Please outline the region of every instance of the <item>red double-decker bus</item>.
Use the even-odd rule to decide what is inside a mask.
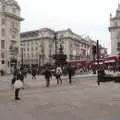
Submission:
[[[76,68],[78,70],[88,68],[86,69],[91,69],[94,62],[93,60],[72,60],[67,63],[71,63],[72,67]]]
[[[104,64],[108,69],[113,70],[119,70],[120,66],[120,55],[116,55],[114,56],[110,56],[105,58]]]
[[[120,55],[116,55],[114,56],[110,56],[106,57],[103,59],[99,59],[99,63],[100,67],[101,65],[105,67],[107,69],[113,69],[111,70],[115,69],[118,70],[120,67]],[[98,62],[96,58],[96,60],[72,60],[67,63],[71,63],[72,66],[79,70],[79,69],[88,68],[86,69],[91,69],[94,67],[92,66],[97,66]]]

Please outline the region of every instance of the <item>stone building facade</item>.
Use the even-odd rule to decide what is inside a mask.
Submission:
[[[21,33],[21,64],[31,64],[29,65],[34,64],[41,64],[39,65],[46,63],[53,60],[50,59],[52,59],[52,55],[54,54],[54,47],[55,49],[54,42],[54,32],[52,30],[48,29],[42,29],[40,30],[31,31],[27,32]],[[22,63],[22,59],[23,59],[23,63]]]
[[[110,24],[109,31],[111,35],[111,55],[115,55],[120,54],[120,4],[118,4],[118,8],[117,8],[115,17],[112,17],[111,13],[110,16]]]
[[[92,52],[92,46],[97,44],[96,43],[96,42],[92,40],[88,37],[83,38],[80,36],[71,31],[71,29],[64,30],[60,31],[54,31],[50,29],[46,28],[43,28],[39,30],[29,31],[21,33],[21,64],[27,64],[31,65],[32,64],[42,65],[48,63],[54,64],[53,55],[55,54],[55,50],[58,54],[59,50],[60,44],[62,45],[64,54],[68,55],[67,56],[67,61],[74,60],[84,60],[93,59]],[[56,37],[56,42],[55,40]],[[56,50],[54,49],[57,48]],[[56,46],[58,47],[55,47]]]
[[[12,67],[13,66],[20,61],[19,52],[20,54],[20,21],[24,20],[20,17],[20,8],[17,2],[13,0],[1,0],[0,3],[0,70],[3,70],[5,72],[10,72],[10,70]]]

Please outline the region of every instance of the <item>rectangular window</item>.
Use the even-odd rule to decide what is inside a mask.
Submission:
[[[14,39],[16,37],[14,33],[12,33],[12,38]]]
[[[31,55],[33,58],[33,53]]]
[[[11,23],[11,27],[12,29],[15,28],[15,24],[13,20]]]
[[[6,6],[5,5],[2,7],[3,11],[7,10],[6,9]]]
[[[5,30],[6,29],[2,28],[1,33],[1,34],[4,38],[5,34]]]
[[[29,52],[27,55],[29,59]]]
[[[118,48],[120,48],[120,42],[118,42],[117,45]]]
[[[1,53],[1,58],[5,58],[5,54],[3,53]]]
[[[5,25],[5,19],[1,19],[1,24],[4,25]]]
[[[12,9],[13,13],[16,13],[16,8],[14,8]]]
[[[4,49],[5,47],[5,40],[1,40],[1,48]]]

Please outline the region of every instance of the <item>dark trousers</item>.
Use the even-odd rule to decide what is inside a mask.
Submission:
[[[49,87],[50,83],[50,77],[47,77],[46,80],[46,87]]]
[[[36,75],[34,75],[33,74],[32,79],[36,79]]]
[[[98,81],[97,79],[98,87],[100,85],[100,81],[102,81],[103,77],[104,76],[98,73]]]
[[[71,85],[72,82],[72,78],[71,80],[72,75],[70,73],[69,75],[69,82]]]
[[[19,99],[19,94],[20,88],[16,89],[15,90],[15,99]]]
[[[57,84],[62,84],[62,80],[60,75],[58,75],[56,76],[57,82]]]

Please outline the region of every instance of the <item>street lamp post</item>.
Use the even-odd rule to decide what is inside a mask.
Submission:
[[[94,65],[93,68],[93,74],[96,74],[95,63],[96,50],[96,45],[94,45],[92,46],[93,58]]]
[[[54,34],[55,46],[55,54],[57,54],[57,33]]]
[[[23,68],[23,48],[22,46],[21,51],[22,55],[20,56],[22,57],[21,62],[22,64],[21,64]]]
[[[97,78],[98,85],[100,85],[100,81],[99,70],[99,58],[100,54],[99,49],[99,40],[97,40],[97,47],[96,45],[97,49],[97,75],[98,73]]]

